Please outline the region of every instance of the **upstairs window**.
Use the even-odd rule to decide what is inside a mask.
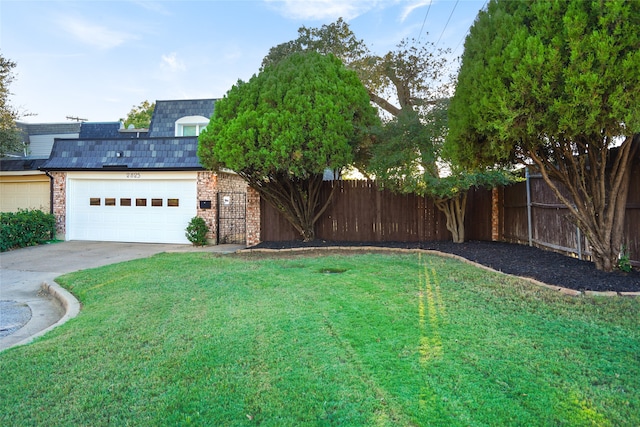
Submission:
[[[203,116],[188,116],[178,119],[175,123],[175,136],[198,136],[202,130],[206,127],[210,120]]]

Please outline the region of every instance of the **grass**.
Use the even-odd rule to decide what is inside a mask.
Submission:
[[[30,345],[0,352],[0,425],[168,425],[282,426],[319,425],[550,426],[631,426],[640,425],[640,299],[567,297],[507,276],[491,273],[450,259],[420,254],[348,254],[288,256],[219,256],[195,253],[163,255],[66,275],[58,281],[78,296],[84,306],[79,316]]]

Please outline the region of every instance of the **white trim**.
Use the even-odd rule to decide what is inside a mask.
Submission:
[[[152,180],[190,180],[197,179],[197,171],[181,171],[173,172],[169,171],[165,172],[145,171],[113,171],[111,172],[67,172],[67,183],[69,179],[82,180],[93,180],[97,179],[102,180],[118,180],[129,179],[133,180],[137,179]]]
[[[203,116],[186,116],[179,119],[175,121],[175,136],[184,136],[183,131],[184,126],[196,126],[196,136],[198,136],[202,130],[208,125],[209,121],[210,120]]]
[[[43,172],[39,170],[23,170],[21,171],[0,171],[0,176],[22,176],[41,175],[47,175]]]

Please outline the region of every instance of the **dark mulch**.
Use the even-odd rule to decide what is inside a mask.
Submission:
[[[503,272],[524,277],[534,278],[542,282],[576,290],[631,292],[640,292],[640,272],[636,269],[630,273],[615,272],[607,273],[597,270],[591,262],[583,261],[554,252],[524,245],[495,242],[486,242],[474,241],[457,244],[449,242],[336,242],[317,240],[310,242],[295,241],[277,242],[264,242],[251,248],[286,249],[300,247],[363,246],[370,246],[434,250],[458,255],[467,259]]]

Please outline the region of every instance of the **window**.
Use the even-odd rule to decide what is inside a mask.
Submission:
[[[147,199],[143,198],[137,198],[136,201],[136,206],[140,207],[143,206],[147,206]]]
[[[203,116],[188,116],[178,119],[175,123],[175,136],[198,136],[202,131],[209,123],[209,119]]]
[[[100,206],[101,204],[101,199],[99,198],[90,198],[90,206]]]
[[[120,201],[120,206],[131,206],[131,199],[129,198],[121,198]]]
[[[183,131],[182,136],[197,136],[199,133],[197,127],[197,125],[183,125],[182,128]]]
[[[155,198],[153,199],[152,200],[152,204],[150,204],[154,207],[162,207],[163,205],[163,199]]]
[[[105,206],[116,206],[116,199],[114,198],[105,198]]]
[[[167,202],[167,206],[170,207],[179,207],[179,199],[168,199]]]

